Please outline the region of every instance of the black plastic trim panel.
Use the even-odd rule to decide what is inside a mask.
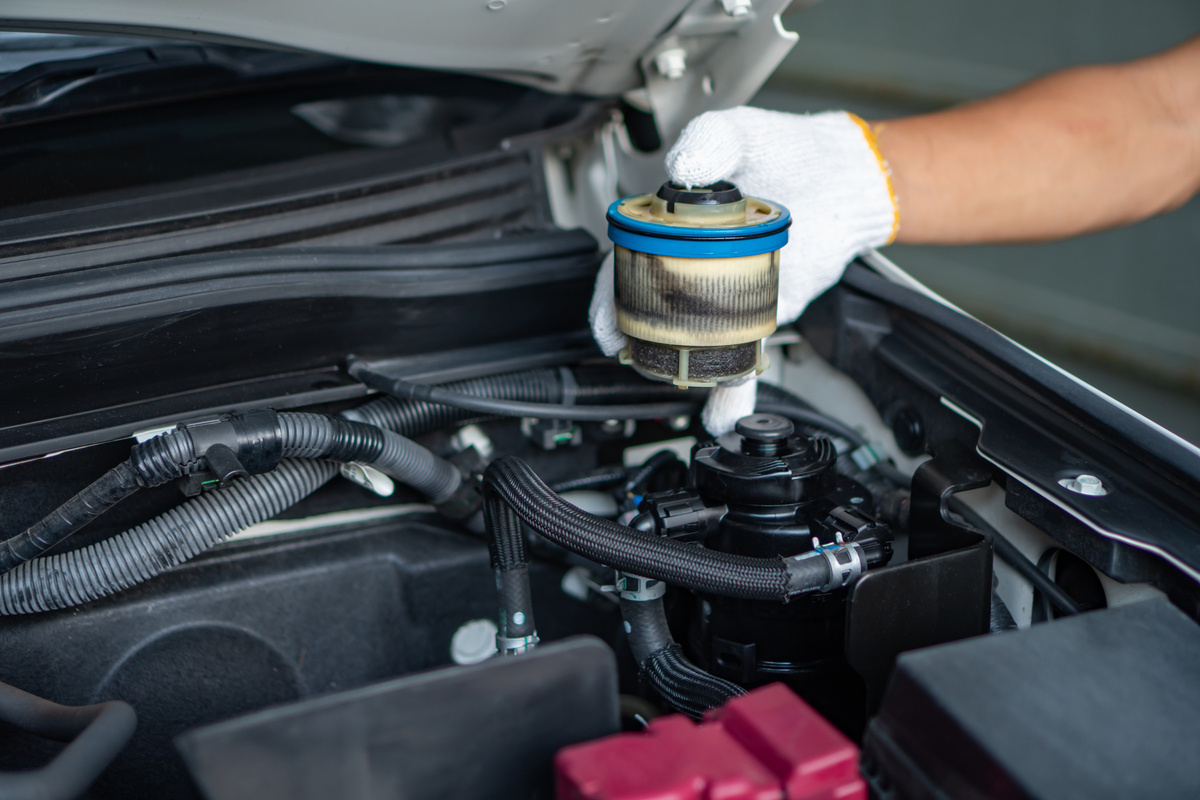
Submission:
[[[0,301],[0,378],[7,390],[0,398],[0,463],[98,442],[217,409],[296,405],[347,399],[364,391],[337,371],[346,354],[416,360],[428,374],[469,371],[472,351],[485,371],[519,368],[582,353],[581,336],[599,257],[594,240],[584,232],[556,231],[488,242],[309,251],[276,250],[216,254],[96,269],[82,275],[49,277],[14,283]]]
[[[887,314],[871,323],[869,357],[836,351],[846,346],[845,336],[814,335],[814,342],[825,342],[825,354],[864,386],[886,418],[895,413],[896,398],[884,396],[876,373],[881,369],[893,371],[949,412],[978,428],[978,453],[1026,488],[1025,502],[1010,501],[1017,513],[1033,513],[1027,495],[1031,492],[1061,510],[1064,533],[1081,523],[1108,544],[1081,554],[1118,581],[1151,580],[1158,576],[1141,551],[1154,554],[1195,580],[1200,580],[1200,452],[1116,404],[977,321],[922,294],[895,283],[856,263],[848,269],[839,288],[828,294],[821,304],[852,303],[853,296],[883,303]],[[1084,497],[1059,485],[1058,480],[1083,473],[1099,475],[1110,492],[1104,497]],[[932,436],[928,448],[936,453],[936,436]]]

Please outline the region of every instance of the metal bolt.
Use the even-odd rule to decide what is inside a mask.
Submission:
[[[507,0],[490,0],[486,5],[487,9],[491,11],[501,11],[507,4]]]
[[[1087,496],[1103,496],[1108,494],[1108,490],[1097,476],[1087,474],[1082,474],[1075,477],[1060,479],[1059,485],[1073,492]]]
[[[601,429],[606,433],[615,433],[619,432],[623,429],[623,425],[622,421],[615,419],[611,419],[609,420],[605,420],[601,425]]]
[[[656,55],[654,61],[655,67],[661,75],[669,80],[680,80],[685,74],[687,69],[686,61],[687,53],[683,48],[672,48],[663,51]]]
[[[725,13],[732,17],[739,17],[747,15],[751,10],[752,5],[751,0],[721,0],[722,7],[724,8]]]
[[[687,415],[682,415],[673,417],[668,420],[668,427],[672,430],[678,432],[687,430],[691,424],[691,417]]]

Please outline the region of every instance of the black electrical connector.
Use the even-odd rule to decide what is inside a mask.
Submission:
[[[729,512],[725,505],[709,506],[696,493],[681,489],[646,495],[637,508],[641,515],[649,515],[653,522],[653,530],[663,536],[684,541],[701,541],[718,526],[721,520]],[[645,526],[631,523],[631,527],[645,530]]]
[[[885,525],[880,524],[858,509],[850,506],[836,505],[828,508],[823,515],[818,515],[815,520],[816,526],[824,532],[824,538],[837,542],[853,543],[861,547],[867,558],[866,566],[870,568],[885,565],[889,562],[893,553],[891,544],[892,536],[891,530]]]
[[[204,461],[204,471],[187,475],[180,489],[189,497],[207,490],[227,487],[232,480],[273,470],[282,459],[283,441],[278,413],[266,409],[179,425],[177,430],[186,434],[192,445],[191,458],[197,462]]]

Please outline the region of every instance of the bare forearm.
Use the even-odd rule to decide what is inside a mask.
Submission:
[[[1053,239],[1132,222],[1180,205],[1200,189],[1200,41],[1200,37],[1165,53],[1127,64],[1079,68],[1054,74],[998,96],[938,113],[875,123],[880,150],[889,163],[900,212],[899,242],[942,244]]]

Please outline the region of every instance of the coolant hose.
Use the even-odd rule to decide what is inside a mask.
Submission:
[[[690,662],[683,653],[681,646],[674,641],[669,629],[661,598],[649,600],[633,600],[621,598],[620,607],[631,648],[641,675],[658,693],[670,708],[682,712],[695,719],[700,719],[704,712],[742,694],[746,691],[738,685],[710,674]]]
[[[588,559],[621,570],[701,592],[746,599],[785,602],[791,597],[819,590],[830,582],[830,564],[821,557],[756,558],[720,552],[636,530],[584,512],[557,496],[521,459],[508,455],[493,461],[484,474],[485,499],[494,493],[531,529],[550,541]],[[496,528],[489,530],[494,539],[499,533]]]
[[[143,583],[252,525],[271,518],[315,491],[335,475],[338,467],[328,461],[288,460],[283,461],[274,471],[238,480],[224,490],[204,494],[128,531],[76,551],[34,559],[0,576],[0,615],[34,613],[80,605]]]

